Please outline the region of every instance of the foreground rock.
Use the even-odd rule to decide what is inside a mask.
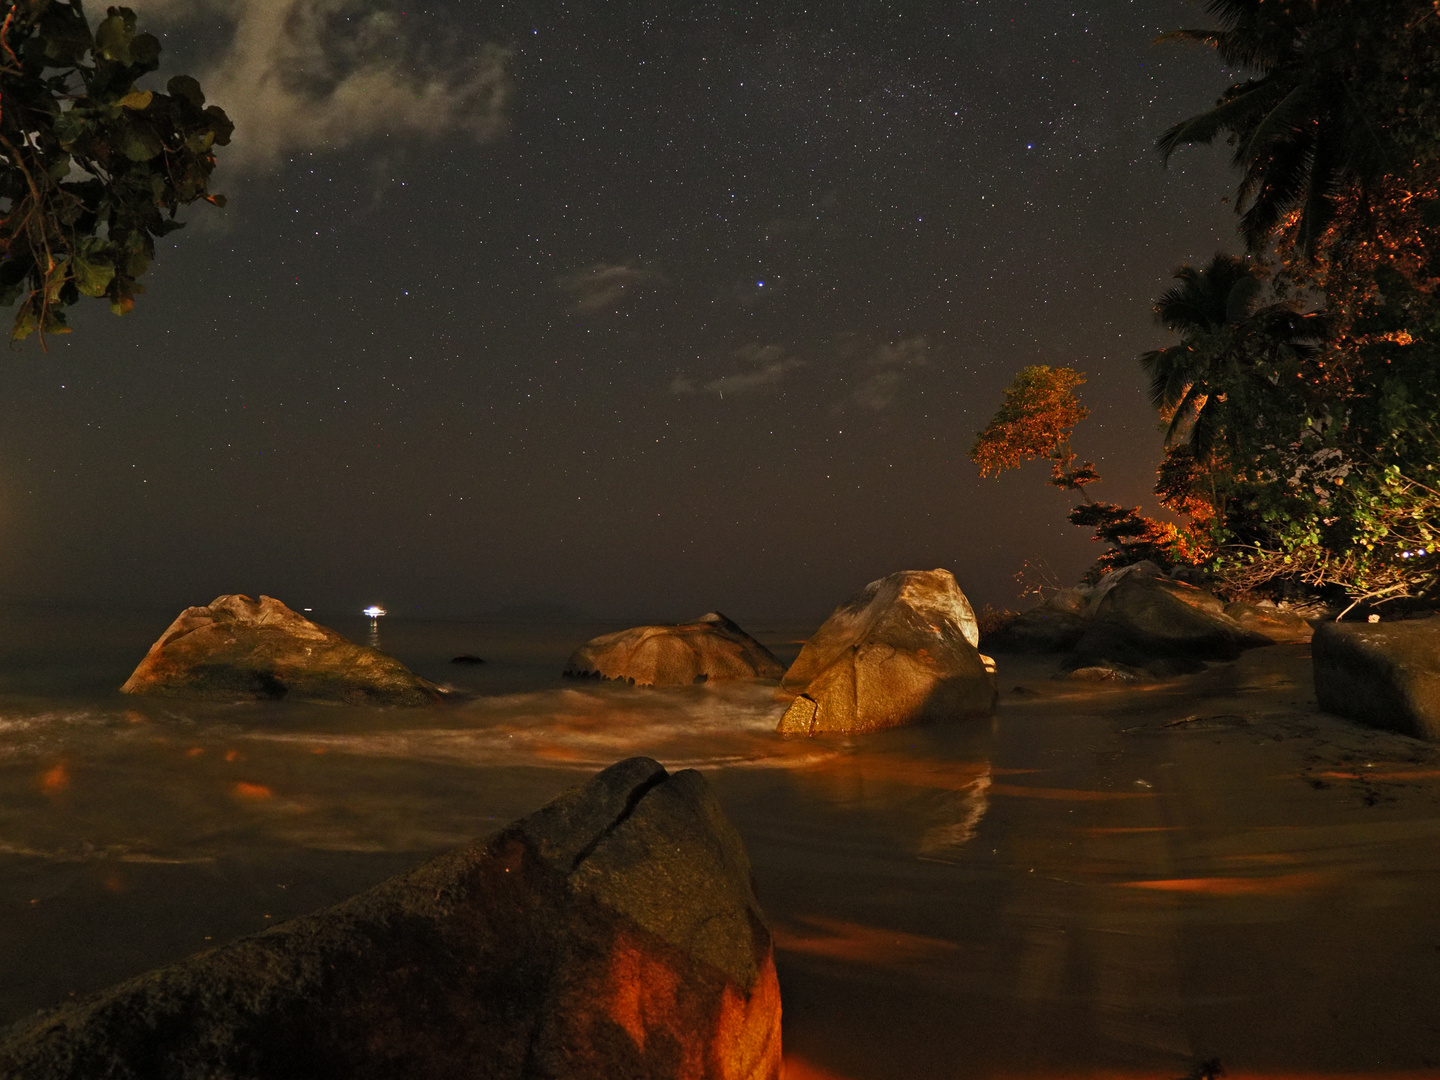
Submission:
[[[317,625],[271,597],[261,596],[258,602],[242,595],[225,595],[205,607],[188,607],[155,643],[121,689],[125,693],[192,697],[228,701],[289,698],[306,701],[369,705],[423,706],[444,698],[444,692],[397,661],[374,649],[354,644],[333,630]]]
[[[598,637],[575,649],[563,674],[574,677],[599,677],[642,685],[673,686],[712,681],[761,678],[780,679],[784,669],[771,652],[724,615],[711,612],[689,623],[637,627]]]
[[[620,762],[489,840],[447,854],[334,907],[145,975],[58,1011],[0,1045],[0,1074],[12,1080],[168,1080],[306,1078],[420,1078],[706,1080],[778,1080],[781,1060],[780,1006],[769,932],[754,898],[744,848],[698,772],[670,774],[650,759]]]
[[[1321,623],[1315,631],[1311,645],[1316,698],[1320,709],[1372,726],[1430,740],[1440,740],[1440,618],[1369,624]]]
[[[1063,667],[1072,670],[1107,668],[1123,674],[1165,677],[1203,669],[1205,661],[1233,660],[1247,649],[1273,644],[1270,638],[1245,628],[1225,613],[1224,601],[1194,586],[1160,577],[1132,573],[1111,586],[1103,595],[1086,630]]]
[[[996,696],[992,661],[978,653],[979,634],[972,607],[948,570],[903,571],[875,581],[834,612],[805,645],[781,682],[780,698],[794,698],[776,729],[782,733],[807,735],[834,732],[865,732],[925,721],[951,719],[992,712]]]

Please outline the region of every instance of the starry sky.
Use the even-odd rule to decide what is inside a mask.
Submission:
[[[1161,442],[1135,357],[1170,342],[1149,311],[1177,265],[1236,248],[1225,150],[1194,148],[1163,169],[1151,144],[1167,125],[1207,107],[1233,76],[1206,52],[1151,43],[1160,31],[1206,22],[1185,0],[832,0],[428,2],[353,0],[134,0],[143,27],[162,33],[167,73],[189,71],[238,123],[215,182],[230,206],[192,208],[187,228],[164,239],[134,314],[117,319],[98,303],[72,317],[75,334],[8,350],[0,364],[0,595],[184,606],[230,592],[266,593],[321,613],[381,602],[393,612],[446,618],[550,607],[598,617],[682,619],[716,608],[740,620],[820,616],[868,580],[904,568],[950,567],[975,603],[1016,604],[1015,573],[1030,559],[1072,581],[1102,550],[1064,520],[1071,499],[1046,485],[1043,464],[982,482],[965,453],[1020,366],[1070,364],[1088,373],[1075,445],[1105,476],[1094,497],[1147,506]]]

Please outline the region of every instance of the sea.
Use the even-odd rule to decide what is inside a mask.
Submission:
[[[118,688],[177,612],[6,600],[0,603],[0,1025],[14,1024],[142,972],[336,902],[447,849],[493,832],[610,763],[640,753],[706,775],[745,842],[777,946],[790,1080],[876,1080],[880,1078],[1203,1077],[1219,1063],[1233,1076],[1440,1076],[1440,762],[1413,740],[1367,741],[1309,707],[1301,646],[1248,671],[1170,687],[1119,690],[1056,680],[1051,658],[1000,657],[1001,701],[994,716],[852,738],[786,739],[773,730],[783,709],[769,683],[714,683],[663,690],[562,677],[566,658],[582,641],[625,625],[616,621],[313,617],[456,690],[456,702],[417,710],[274,702],[233,705],[120,695]],[[773,623],[745,627],[788,664],[815,625]],[[1367,760],[1392,782],[1360,776]]]

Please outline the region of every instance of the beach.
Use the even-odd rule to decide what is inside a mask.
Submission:
[[[467,692],[464,701],[431,709],[372,709],[280,703],[225,705],[122,696],[115,690],[174,613],[29,604],[0,607],[0,1024],[12,1022],[141,972],[333,902],[524,814],[606,764],[637,753],[705,773],[745,842],[777,946],[788,1075],[799,1078],[1179,1077],[1217,1059],[1232,1076],[1433,1076],[1440,1064],[1440,750],[1428,743],[1355,725],[1315,710],[1306,645],[1271,646],[1186,678],[1131,688],[1057,680],[1052,658],[997,655],[1000,701],[994,717],[847,738],[783,739],[772,732],[782,710],[767,684],[712,684],[662,691],[559,677],[570,648],[619,623],[381,620],[377,643],[423,675]],[[787,663],[813,625],[745,625]],[[364,642],[369,625],[313,616]],[[464,652],[486,658],[482,666],[448,664]]]

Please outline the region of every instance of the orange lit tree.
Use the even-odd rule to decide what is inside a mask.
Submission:
[[[1022,368],[1005,392],[1001,407],[973,443],[969,456],[984,476],[992,476],[1035,459],[1051,462],[1050,485],[1079,494],[1083,502],[1071,510],[1070,522],[1093,531],[1095,541],[1112,545],[1098,560],[1092,574],[1096,577],[1109,569],[1149,558],[1167,567],[1188,553],[1177,527],[1139,515],[1139,509],[1091,500],[1085,488],[1101,479],[1092,462],[1075,465],[1077,456],[1069,442],[1075,426],[1089,414],[1074,392],[1086,377],[1072,368],[1037,365]]]

